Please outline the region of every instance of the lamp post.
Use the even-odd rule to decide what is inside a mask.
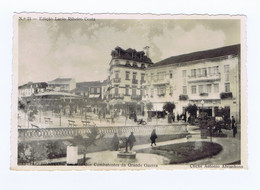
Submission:
[[[201,101],[202,107],[202,114],[203,112],[203,106],[205,102],[204,101],[204,100]]]
[[[59,105],[60,113],[60,127],[61,125],[61,119],[62,109],[62,105]]]

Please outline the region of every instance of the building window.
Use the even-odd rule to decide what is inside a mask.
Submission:
[[[151,96],[155,95],[154,94],[154,89],[152,87],[151,92]]]
[[[230,92],[230,83],[225,83],[225,92]]]
[[[134,95],[135,97],[136,93],[136,87],[132,87],[132,95]]]
[[[157,92],[157,94],[158,96],[165,95],[166,89],[165,87],[158,87]]]
[[[199,93],[203,93],[204,92],[203,89],[204,91],[203,85],[199,85]]]
[[[125,95],[129,95],[129,85],[126,85],[125,88]]]
[[[144,81],[145,75],[143,72],[141,75],[141,81]]]
[[[158,79],[160,80],[164,80],[165,76],[165,72],[159,72],[158,75]]]
[[[229,67],[230,69],[229,65],[224,65],[224,73],[229,73]]]
[[[141,68],[145,68],[145,64],[142,63],[141,66]]]
[[[118,79],[119,77],[119,71],[115,71],[115,78]]]
[[[208,73],[210,76],[212,72],[212,68],[210,67],[208,67]]]
[[[211,93],[211,84],[207,84],[207,93]]]
[[[120,61],[118,60],[116,60],[114,61],[115,65],[119,65],[120,63]]]
[[[200,77],[201,77],[201,69],[197,69],[197,76]]]
[[[97,88],[97,93],[100,93],[100,88]]]
[[[133,74],[133,80],[136,80],[137,73],[135,71]]]
[[[115,95],[118,95],[119,94],[119,90],[118,86],[115,86]]]
[[[187,86],[183,86],[183,94],[187,94]]]
[[[194,84],[192,87],[191,85],[191,90],[192,94],[196,94],[196,86]]]
[[[126,61],[126,66],[131,66],[130,62],[128,61]]]
[[[202,75],[201,73],[202,77],[207,77],[207,69],[206,68],[202,68]]]
[[[133,64],[133,67],[138,67],[137,63],[135,61]]]
[[[229,70],[229,65],[224,65],[225,81],[225,82],[229,82],[229,74],[230,68]]]
[[[173,93],[173,87],[171,85],[170,90],[170,95],[174,94]]]
[[[183,78],[187,77],[186,76],[186,70],[183,70],[182,73]]]
[[[93,95],[94,91],[94,88],[92,86],[91,88],[91,92]]]
[[[213,72],[214,74],[218,74],[219,72],[219,67],[218,66],[214,66],[213,68]]]
[[[129,80],[130,80],[130,72],[128,71],[126,71],[126,78],[124,79]]]
[[[219,92],[219,84],[214,84],[214,92],[217,93]]]
[[[196,69],[191,69],[191,77],[196,77]]]

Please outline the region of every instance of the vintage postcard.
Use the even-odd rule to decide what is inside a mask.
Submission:
[[[36,13],[15,13],[14,19],[13,80],[11,142],[12,146],[11,169],[16,170],[139,170],[162,169],[166,170],[183,169],[212,169],[216,170],[229,169],[247,169],[247,118],[246,85],[246,45],[245,24],[247,19],[243,16],[217,15],[213,16],[205,15],[102,14],[58,14]]]

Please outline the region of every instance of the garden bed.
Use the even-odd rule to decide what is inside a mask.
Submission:
[[[196,141],[198,142],[190,142],[174,144],[156,147],[155,146],[152,150],[150,149],[144,149],[137,152],[142,153],[148,153],[155,154],[167,157],[170,161],[170,164],[177,164],[186,163],[202,159],[208,157],[216,155],[222,150],[222,146],[216,143],[205,142],[201,141]]]

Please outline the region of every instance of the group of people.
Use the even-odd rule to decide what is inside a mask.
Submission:
[[[133,147],[135,142],[136,142],[136,139],[133,132],[132,131],[129,137],[125,139],[125,142],[121,142],[122,143],[124,143],[123,147],[125,147],[124,145],[128,146],[129,144],[129,147],[130,151],[131,151]],[[116,151],[120,148],[120,141],[121,141],[117,135],[117,133],[114,133],[114,135],[112,139],[112,150]],[[156,142],[157,136],[156,131],[154,128],[153,130],[150,137],[151,142],[151,146],[153,146],[153,143],[156,147]]]

